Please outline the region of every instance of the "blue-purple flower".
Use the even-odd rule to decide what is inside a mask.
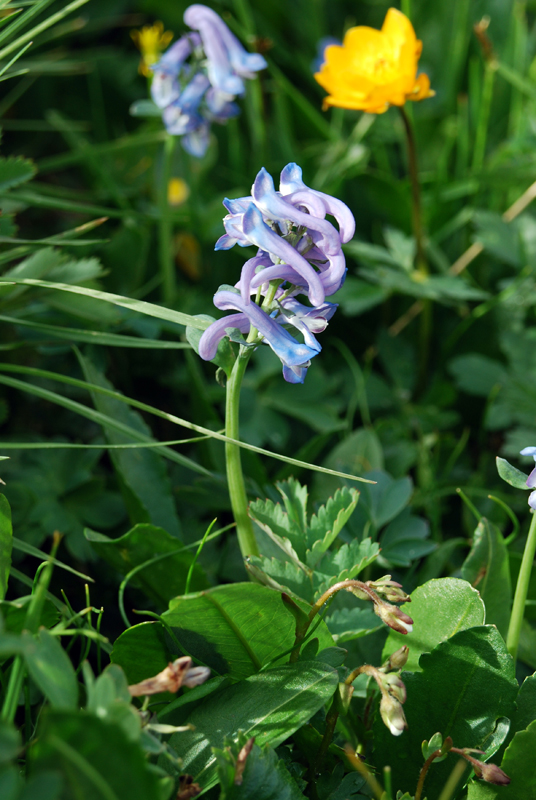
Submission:
[[[272,178],[264,168],[257,174],[250,196],[236,199],[224,199],[224,205],[229,213],[224,219],[225,234],[216,242],[215,250],[228,249],[237,244],[242,247],[251,246],[258,248],[256,255],[246,261],[234,289],[223,287],[215,294],[214,301],[217,308],[239,312],[214,322],[202,335],[199,345],[199,355],[206,360],[214,358],[219,343],[225,335],[231,335],[234,329],[248,335],[250,345],[268,344],[282,362],[284,379],[293,383],[302,383],[311,360],[322,349],[315,335],[324,331],[338,306],[324,299],[338,290],[344,281],[346,270],[342,244],[352,239],[355,227],[353,215],[344,203],[324,193],[310,189],[303,182],[301,169],[295,164],[289,164],[282,170],[279,191],[275,189]],[[305,295],[312,305],[305,305],[296,299],[296,295]],[[292,335],[289,329],[303,336],[303,344]],[[338,227],[326,218],[327,214],[334,217]]]
[[[536,489],[536,465],[529,475],[526,482],[527,488]],[[520,451],[520,454],[524,456],[532,456],[536,463],[536,447],[530,446]],[[532,491],[529,497],[528,502],[532,509],[536,510],[536,491]]]
[[[239,114],[239,109],[234,100],[245,93],[244,80],[254,78],[256,72],[268,66],[261,54],[247,52],[217,14],[205,5],[196,4],[187,8],[184,14],[184,21],[192,30],[173,44],[151,68],[154,74],[151,86],[151,94],[154,102],[163,111],[163,121],[169,133],[182,137],[182,144],[189,153],[202,158],[208,146],[211,122],[223,123],[228,119]]]

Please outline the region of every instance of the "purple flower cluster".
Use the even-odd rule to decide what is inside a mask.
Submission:
[[[151,67],[154,74],[151,89],[153,101],[163,112],[163,120],[169,134],[181,136],[184,148],[192,155],[202,158],[208,146],[210,122],[223,123],[240,112],[234,100],[245,93],[244,80],[254,78],[256,72],[268,66],[260,54],[247,52],[218,15],[206,6],[197,3],[187,8],[184,14],[184,21],[193,31],[183,36],[167,50],[158,62]]]
[[[257,175],[250,196],[233,200],[225,199],[224,204],[229,213],[224,219],[225,234],[216,242],[215,250],[228,249],[237,244],[243,247],[253,245],[258,248],[257,254],[243,265],[240,279],[233,288],[223,287],[214,296],[214,305],[221,310],[233,310],[238,312],[216,321],[204,332],[199,345],[199,355],[207,361],[214,358],[220,340],[235,328],[247,335],[254,334],[253,343],[269,345],[283,363],[283,378],[292,383],[303,383],[310,361],[322,349],[315,336],[325,329],[338,306],[324,299],[340,289],[346,274],[345,261],[341,246],[353,237],[355,226],[353,215],[343,202],[324,193],[309,188],[302,182],[302,169],[292,162],[281,171],[279,191],[275,190],[273,179],[263,167]],[[304,343],[300,342],[289,332],[288,327],[303,334]],[[296,295],[306,295],[312,306],[304,305],[296,299]],[[338,229],[325,218],[328,214],[336,219]]]

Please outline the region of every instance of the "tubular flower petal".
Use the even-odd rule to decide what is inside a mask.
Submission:
[[[191,29],[198,30],[201,36],[206,54],[209,60],[208,70],[212,85],[221,91],[236,95],[244,93],[244,84],[241,78],[253,78],[256,71],[266,68],[267,64],[262,55],[255,53],[248,53],[218,15],[208,7],[200,4],[195,4],[186,9],[183,20]]]
[[[239,113],[239,108],[234,102],[235,96],[244,94],[245,89],[244,80],[254,78],[256,72],[267,66],[265,60],[260,54],[247,52],[216,13],[204,5],[197,4],[185,9],[184,22],[196,31],[186,34],[167,50],[152,68],[154,75],[151,87],[151,95],[156,105],[163,110],[163,121],[169,133],[183,137],[182,144],[186,150],[196,157],[203,157],[209,142],[209,126],[211,122],[224,123]]]
[[[342,46],[332,45],[327,47],[324,54],[324,62],[314,78],[329,94],[324,100],[324,108],[331,106],[361,110],[371,113],[383,113],[392,105],[403,106],[407,100],[421,100],[434,95],[428,77],[424,75],[417,76],[417,65],[422,49],[422,42],[417,39],[410,21],[405,15],[396,9],[390,8],[387,13],[381,31],[363,26],[351,28],[346,34]]]
[[[284,200],[275,190],[273,179],[263,167],[258,174],[252,188],[252,196],[258,209],[266,216],[273,220],[288,221],[319,232],[322,237],[323,248],[327,254],[334,255],[340,251],[341,243],[340,236],[333,226],[323,218],[326,212],[319,218],[297,208],[290,202]]]
[[[271,176],[262,168],[252,185],[252,196],[223,200],[228,213],[224,218],[225,234],[217,240],[215,250],[228,249],[236,245],[257,247],[257,254],[245,262],[233,291],[221,286],[213,300],[217,308],[239,312],[212,324],[202,335],[199,345],[199,355],[206,360],[214,359],[219,342],[230,329],[238,327],[243,333],[256,332],[248,344],[255,347],[262,343],[269,345],[282,362],[284,379],[292,383],[303,383],[311,359],[322,350],[315,335],[324,331],[338,305],[324,301],[325,297],[334,293],[344,281],[346,269],[340,242],[347,241],[356,226],[351,212],[342,202],[322,193],[310,190],[301,179],[301,168],[291,163],[282,172],[280,191],[276,191]],[[302,334],[305,343],[299,342],[287,329],[290,325]],[[312,307],[299,302],[295,296],[305,294]],[[339,222],[339,230],[325,218],[329,213]]]
[[[214,304],[222,310],[236,309],[247,315],[251,323],[264,338],[267,343],[286,366],[302,366],[315,356],[320,348],[313,349],[305,344],[301,344],[295,339],[271,317],[254,303],[244,304],[240,295],[225,290],[217,293],[214,298]]]
[[[320,191],[310,189],[302,180],[302,169],[295,163],[290,163],[282,170],[280,178],[280,192],[290,202],[303,202],[303,195],[297,198],[287,197],[295,193],[304,193],[308,196],[312,195],[322,202],[328,214],[332,215],[337,220],[341,242],[346,244],[353,238],[355,231],[355,220],[349,208],[340,200]]]

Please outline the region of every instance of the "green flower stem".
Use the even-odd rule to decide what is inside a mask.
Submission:
[[[228,486],[231,505],[237,529],[239,546],[243,557],[259,555],[251,520],[248,515],[248,503],[241,463],[240,446],[226,442],[225,447],[226,463]],[[225,434],[230,438],[239,440],[239,404],[241,383],[253,348],[241,347],[226,386],[226,421]]]
[[[158,195],[159,221],[158,237],[159,241],[159,257],[160,275],[162,287],[162,297],[164,302],[168,307],[173,304],[176,294],[176,282],[172,235],[173,228],[168,199],[168,186],[171,176],[173,156],[175,145],[175,137],[168,135],[164,141],[162,157],[162,165]]]
[[[424,248],[424,237],[422,217],[421,194],[418,174],[417,155],[417,151],[414,133],[412,125],[408,115],[402,106],[400,111],[405,130],[408,155],[409,172],[412,194],[412,219],[413,231],[416,242],[417,252],[417,258],[416,262],[417,270],[425,277],[428,273],[428,266]]]
[[[533,513],[530,527],[524,551],[520,570],[517,582],[511,616],[506,642],[508,651],[516,661],[521,629],[523,620],[531,573],[536,551],[536,514]]]

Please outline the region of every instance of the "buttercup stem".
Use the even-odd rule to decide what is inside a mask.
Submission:
[[[162,287],[162,294],[164,303],[169,306],[173,303],[176,293],[176,285],[172,235],[172,223],[168,198],[168,187],[171,176],[173,153],[175,145],[175,138],[169,134],[164,141],[162,157],[162,169],[158,195],[159,217],[159,252],[160,272]]]
[[[226,464],[228,487],[232,510],[237,528],[239,546],[243,557],[259,554],[251,520],[247,511],[248,503],[241,463],[240,446],[226,442],[225,446]],[[253,349],[241,347],[226,386],[226,421],[225,434],[230,438],[239,440],[239,412],[240,390],[246,367]]]
[[[508,651],[512,656],[515,662],[516,659],[528,590],[531,572],[536,550],[536,514],[533,513],[530,527],[524,551],[520,570],[517,582],[510,621],[506,642]]]
[[[422,217],[420,185],[418,176],[417,155],[415,139],[412,124],[406,112],[403,107],[399,107],[405,130],[408,154],[409,173],[412,192],[412,218],[413,232],[415,237],[417,250],[417,256],[416,265],[419,272],[424,276],[428,274],[428,267],[424,249],[424,239]]]

